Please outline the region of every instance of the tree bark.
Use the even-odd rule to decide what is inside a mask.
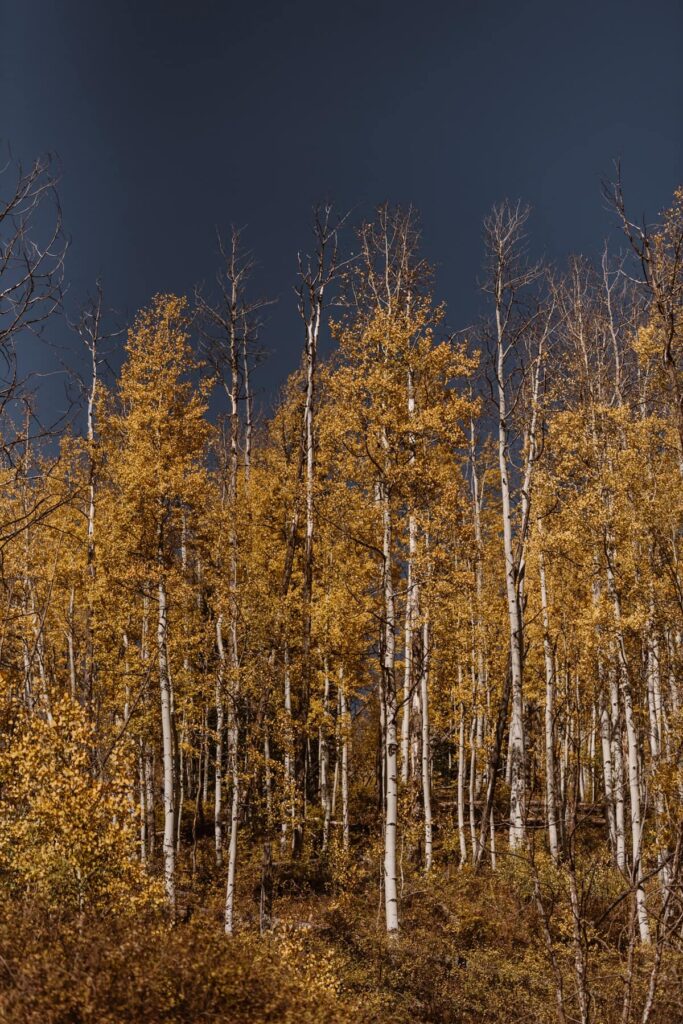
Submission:
[[[396,854],[397,842],[398,787],[397,770],[397,703],[395,672],[395,600],[392,576],[392,533],[390,503],[388,488],[385,482],[382,487],[384,629],[382,659],[382,668],[385,714],[385,728],[384,733],[386,794],[385,815],[384,885],[386,930],[389,934],[396,933],[398,929],[397,864]]]
[[[554,725],[555,686],[554,657],[550,639],[547,588],[544,553],[541,547],[539,554],[540,591],[543,623],[543,638],[546,685],[545,720],[546,789],[546,803],[549,845],[552,860],[557,861],[559,857],[559,847],[557,823],[557,810],[555,780],[556,775],[555,764]]]
[[[173,726],[171,692],[167,654],[167,602],[165,580],[161,577],[158,584],[158,628],[157,632],[163,754],[164,835],[163,842],[164,866],[164,882],[167,903],[172,917],[175,917],[176,905],[175,878],[175,792]]]
[[[429,666],[430,644],[429,620],[426,616],[422,627],[423,637],[423,656],[421,676],[421,700],[422,722],[421,766],[425,837],[425,870],[429,871],[432,867],[433,847],[433,833],[431,790],[431,753],[429,707]]]

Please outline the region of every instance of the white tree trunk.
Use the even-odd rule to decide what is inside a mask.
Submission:
[[[610,685],[611,745],[613,772],[613,782],[615,806],[615,845],[617,866],[622,872],[626,869],[625,824],[625,797],[622,740],[622,727],[618,685],[616,675],[616,667],[612,666],[609,671]]]
[[[330,757],[329,746],[328,723],[330,688],[329,665],[327,655],[324,662],[323,720],[319,732],[319,742],[320,764],[319,770],[320,786],[320,797],[323,816],[322,849],[326,850],[328,846],[331,816],[331,795],[329,781],[329,769]]]
[[[232,763],[232,793],[230,838],[229,842],[225,913],[225,932],[229,935],[233,935],[234,919],[234,902],[237,856],[237,848],[239,805],[238,741],[238,734],[236,726],[233,727],[231,759]]]
[[[476,750],[477,714],[474,710],[470,733],[470,756],[469,779],[468,797],[469,809],[470,837],[473,863],[477,863],[478,845],[476,828],[475,805],[476,763]],[[475,707],[473,700],[473,708]]]
[[[409,760],[411,705],[413,694],[413,634],[418,600],[414,575],[414,566],[417,547],[417,525],[415,516],[411,509],[408,519],[409,544],[407,565],[405,619],[404,676],[401,728],[401,778],[404,785],[409,781]],[[413,371],[409,369],[407,375],[407,408],[409,420],[415,415],[415,392]],[[411,467],[415,461],[414,438],[411,433],[409,440],[410,446],[409,460]]]
[[[458,761],[457,808],[459,841],[460,845],[460,860],[461,866],[467,862],[467,845],[465,829],[464,799],[465,785],[465,712],[464,701],[460,705]],[[462,675],[462,671],[459,667],[460,682]]]
[[[599,714],[600,726],[600,733],[603,767],[603,779],[610,846],[616,862],[617,841],[615,807],[615,797],[613,781],[610,728],[609,714],[603,696],[601,702]],[[599,671],[599,676],[603,674]]]
[[[553,860],[557,862],[559,855],[559,847],[557,823],[557,811],[555,779],[554,716],[554,698],[555,692],[554,661],[549,632],[549,620],[547,590],[544,555],[542,549],[539,554],[540,587],[544,638],[544,658],[546,683],[545,731],[546,777],[546,795],[549,848]]]
[[[146,795],[144,763],[142,742],[140,741],[138,752],[138,776],[140,815],[139,827],[140,849],[140,860],[144,866],[147,862],[147,851],[148,847],[147,838],[147,818]]]
[[[180,853],[182,824],[182,818],[185,795],[185,764],[184,749],[186,733],[186,727],[185,714],[183,713],[180,735],[180,740],[178,746],[177,791],[176,828],[176,851]]]
[[[288,829],[291,824],[293,842],[294,834],[295,805],[294,800],[294,768],[292,752],[293,742],[293,730],[291,692],[291,682],[289,668],[289,647],[285,644],[284,655],[284,693],[283,697],[285,716],[284,758],[284,770],[289,816],[289,822],[284,818],[281,827],[281,847],[284,852],[286,846]]]
[[[410,725],[411,709],[413,662],[412,640],[413,626],[412,578],[413,572],[412,568],[414,540],[414,517],[410,516],[409,529],[409,553],[407,567],[407,578],[406,583],[407,589],[405,609],[404,672],[404,678],[401,721],[401,779],[404,784],[408,783],[410,764]]]
[[[384,880],[386,930],[390,934],[398,932],[397,861],[397,824],[398,802],[397,753],[397,703],[395,673],[395,602],[392,577],[392,539],[391,516],[388,491],[384,484],[382,497],[383,501],[383,583],[384,605],[383,670],[385,717],[385,776],[386,782]]]
[[[343,681],[343,671],[340,666],[339,673],[339,693],[342,740],[341,757],[341,785],[342,807],[342,835],[343,849],[348,851],[350,843],[349,812],[349,748],[350,726],[345,688]]]
[[[498,307],[496,313],[498,328],[497,363],[499,418],[498,443],[498,454],[502,507],[506,594],[509,630],[512,686],[511,716],[508,753],[510,776],[510,846],[515,849],[522,844],[525,834],[525,769],[526,765],[523,714],[523,693],[522,674],[523,644],[522,623],[517,584],[517,564],[513,547],[513,538],[509,475],[508,432],[509,428],[505,387],[504,342]]]
[[[214,839],[216,864],[220,867],[223,861],[222,812],[223,778],[223,752],[224,718],[223,688],[225,657],[222,630],[222,616],[219,615],[216,622],[216,639],[219,663],[216,684],[216,736],[215,759],[214,826]]]
[[[176,901],[175,886],[175,807],[173,727],[171,691],[167,655],[167,604],[165,582],[162,576],[158,585],[158,628],[157,633],[160,688],[163,760],[164,830],[163,846],[164,862],[164,879],[166,898],[172,916],[175,916]]]
[[[643,885],[642,854],[641,789],[640,785],[638,738],[634,719],[630,672],[621,623],[622,619],[620,600],[614,574],[614,562],[615,556],[613,544],[607,543],[607,573],[608,591],[612,600],[615,620],[617,657],[621,672],[620,688],[622,697],[627,739],[628,772],[632,846],[632,862],[633,880],[636,887],[636,899],[640,937],[642,943],[649,943],[650,935],[645,896]]]
[[[423,801],[425,834],[425,870],[430,871],[432,864],[433,851],[431,789],[431,773],[430,756],[431,750],[429,712],[429,648],[430,644],[429,621],[426,616],[423,625],[423,660],[421,678],[422,743],[421,756]]]

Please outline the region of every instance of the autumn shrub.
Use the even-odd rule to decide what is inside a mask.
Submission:
[[[46,715],[17,712],[13,728],[0,755],[0,885],[5,897],[31,897],[46,907],[62,911],[91,909],[133,912],[142,904],[158,899],[157,885],[142,870],[137,853],[137,836],[129,785],[123,769],[121,747],[116,748],[99,769],[94,763],[94,730],[81,706],[69,696],[63,696]]]
[[[352,873],[327,896],[308,892],[284,893],[275,899],[274,931],[260,937],[250,887],[244,886],[238,905],[239,932],[231,939],[223,935],[217,873],[207,890],[183,892],[191,912],[173,928],[154,905],[139,906],[134,915],[113,909],[76,912],[43,905],[37,900],[10,896],[0,907],[0,1020],[18,1024],[178,1024],[197,1021],[255,1024],[343,1024],[557,1024],[554,979],[533,901],[513,868],[497,871],[435,871],[428,877],[415,872],[407,879],[401,899],[401,931],[395,940],[386,937],[376,884]],[[623,948],[604,939],[591,945],[588,958],[594,1024],[617,1024],[622,1018],[627,962]],[[658,1002],[650,1024],[668,1024],[681,1019],[683,962],[672,953],[663,965]],[[563,979],[567,1021],[578,1019],[572,948],[559,917],[553,919],[555,951]],[[630,995],[633,1021],[641,1018],[655,952],[638,949],[634,957]],[[541,864],[545,897],[550,898],[548,864]]]
[[[268,1021],[296,1024],[341,1023],[349,1019],[341,999],[334,952],[313,947],[304,935],[286,932],[264,939],[252,933],[228,939],[213,922],[202,917],[171,929],[157,914],[142,915],[135,921],[124,916],[87,914],[81,921],[25,904],[6,905],[0,917],[0,1020],[19,1024],[118,1024],[127,1020],[139,1024],[175,1024],[188,1021],[212,1021],[239,1024]]]

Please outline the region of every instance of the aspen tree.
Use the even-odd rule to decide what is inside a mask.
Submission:
[[[96,283],[95,293],[84,305],[73,328],[87,352],[89,359],[89,380],[82,382],[86,403],[87,487],[87,531],[86,646],[83,670],[83,689],[88,699],[92,699],[96,667],[94,662],[95,648],[94,625],[94,587],[96,575],[96,544],[95,539],[96,517],[96,500],[98,457],[96,431],[96,415],[99,398],[101,367],[106,361],[111,341],[121,332],[107,329],[105,321],[107,313],[104,303],[104,294],[102,284],[98,279]]]
[[[247,437],[245,459],[250,462],[252,422],[252,398],[249,388],[248,372],[252,346],[257,332],[259,311],[268,304],[265,299],[249,300],[246,296],[246,288],[255,265],[252,255],[244,250],[241,231],[233,226],[228,247],[217,231],[217,240],[221,266],[216,276],[219,298],[215,305],[198,288],[195,295],[200,321],[204,352],[229,403],[229,448],[226,467],[225,508],[229,524],[229,559],[228,671],[230,680],[232,710],[236,713],[237,681],[239,670],[239,655],[237,633],[238,542],[235,524],[238,492],[239,453],[241,438],[240,403],[243,398],[246,403]],[[222,863],[223,733],[225,720],[224,690],[226,660],[222,634],[223,617],[219,612],[216,627],[219,668],[216,687],[216,750],[214,780],[214,821],[216,858],[218,865]],[[232,830],[237,828],[238,804],[232,817],[230,851],[233,852]],[[234,877],[235,865],[230,861],[229,871]],[[237,728],[233,723],[232,732],[233,738],[237,736]],[[238,752],[232,751],[231,757],[236,760]],[[226,922],[231,913],[226,908]],[[233,782],[237,778],[236,769],[233,773]],[[236,798],[233,784],[233,803]]]
[[[128,550],[137,556],[139,577],[154,582],[157,607],[157,646],[163,758],[164,827],[164,880],[170,914],[175,915],[175,841],[177,802],[175,770],[175,721],[180,695],[173,693],[168,660],[169,636],[169,583],[173,581],[174,534],[177,541],[187,509],[195,507],[205,494],[205,475],[201,463],[207,431],[204,419],[205,406],[202,387],[197,390],[187,375],[195,365],[189,346],[185,300],[169,296],[157,296],[150,308],[139,314],[126,343],[127,360],[121,372],[118,399],[119,409],[108,416],[107,424],[113,445],[108,454],[108,467],[127,534]]]
[[[86,320],[84,339],[92,370],[83,435],[40,446],[32,404],[7,427],[0,446],[0,822],[0,890],[10,912],[28,905],[82,952],[101,914],[135,951],[143,947],[118,928],[154,928],[157,885],[176,921],[197,914],[171,953],[199,937],[210,967],[222,956],[205,900],[225,868],[222,930],[265,933],[278,924],[273,900],[283,892],[277,943],[244,934],[229,945],[256,970],[309,961],[334,974],[336,942],[368,938],[370,889],[380,879],[377,914],[390,937],[404,933],[366,1015],[398,992],[393,968],[435,969],[446,993],[451,984],[446,943],[466,935],[491,897],[523,927],[493,929],[471,944],[463,997],[497,1021],[506,1011],[476,988],[501,950],[529,1017],[546,1015],[549,977],[558,1020],[664,1020],[675,1001],[683,854],[680,672],[683,661],[682,483],[677,395],[679,339],[678,199],[647,238],[665,298],[630,281],[627,261],[571,259],[566,274],[539,281],[520,256],[525,211],[503,206],[487,223],[494,314],[488,356],[441,335],[445,313],[432,302],[412,215],[384,208],[360,232],[360,257],[344,269],[344,308],[331,331],[339,347],[328,361],[319,352],[329,288],[318,294],[316,260],[302,262],[304,361],[258,430],[250,410],[254,336],[235,238],[224,250],[223,294],[215,308],[201,307],[206,375],[192,354],[185,300],[158,295],[130,328],[124,367],[111,390],[101,377],[101,329]],[[7,934],[2,1000],[44,963],[38,944],[14,956]],[[413,972],[407,1013],[446,1017],[430,982]],[[473,396],[478,359],[487,370],[497,415],[494,423]],[[502,852],[499,837],[510,825],[497,792],[510,768],[513,853]],[[207,422],[207,394],[218,382],[229,412],[214,430]],[[366,1001],[381,955],[351,979]],[[155,851],[155,802],[163,795],[163,844]],[[242,852],[252,871],[252,899],[239,881]],[[444,921],[419,948],[437,912]]]
[[[540,593],[543,622],[543,643],[546,684],[545,719],[546,797],[549,845],[552,859],[557,861],[559,854],[559,847],[557,823],[557,806],[554,733],[555,711],[555,665],[554,652],[551,643],[545,558],[542,547],[539,553],[539,573]],[[539,521],[538,527],[540,535],[542,528]]]
[[[371,305],[338,331],[342,360],[329,385],[340,411],[338,431],[342,447],[353,454],[351,472],[375,507],[376,539],[374,546],[379,562],[381,603],[378,610],[380,629],[380,651],[383,765],[386,790],[384,810],[384,895],[386,928],[390,934],[398,929],[397,883],[398,741],[398,695],[396,685],[397,598],[394,577],[398,577],[397,556],[398,529],[409,527],[398,513],[413,485],[409,473],[404,470],[404,456],[410,449],[412,434],[421,438],[426,451],[442,442],[452,446],[454,437],[462,438],[460,424],[469,404],[448,390],[448,383],[471,368],[462,352],[434,342],[431,325],[435,316],[428,301],[418,295],[408,304],[376,302],[376,278],[366,271],[361,283]],[[425,400],[416,403],[416,413],[410,416],[404,399],[407,369],[412,366]],[[427,795],[426,818],[430,815]],[[428,716],[423,719],[428,733]]]
[[[296,289],[298,300],[298,311],[305,330],[305,340],[303,356],[303,374],[305,382],[305,395],[302,430],[305,504],[305,524],[303,558],[303,629],[302,662],[303,679],[302,718],[304,723],[308,715],[313,675],[312,603],[313,599],[315,514],[314,501],[316,462],[316,433],[315,428],[317,363],[324,308],[330,288],[340,272],[338,245],[338,234],[342,222],[333,222],[333,211],[330,203],[315,208],[313,232],[315,244],[314,254],[308,256],[298,255],[299,283]],[[329,822],[328,791],[326,776],[321,794],[324,822]],[[323,847],[327,845],[326,827],[324,823]],[[322,770],[326,772],[326,762]]]
[[[505,562],[505,580],[509,620],[512,697],[509,745],[509,765],[511,792],[510,844],[513,848],[521,845],[525,837],[526,763],[524,728],[523,666],[524,658],[523,591],[525,549],[528,536],[531,492],[531,478],[537,454],[536,434],[538,409],[538,395],[542,358],[541,340],[535,360],[524,363],[523,347],[529,333],[537,327],[539,310],[527,311],[520,305],[522,293],[540,278],[540,267],[527,265],[524,252],[524,229],[530,213],[529,208],[505,203],[494,207],[484,223],[488,278],[484,288],[493,298],[494,328],[490,363],[492,388],[498,423],[498,453]],[[515,425],[513,414],[521,396],[513,390],[514,374],[521,371],[524,379],[531,370],[531,398],[524,430],[524,464],[517,492],[519,509],[515,509],[515,495],[513,450]],[[548,325],[547,314],[544,310],[540,339],[545,338]],[[510,364],[515,357],[519,364],[511,370]],[[517,530],[514,521],[516,514],[520,518]]]
[[[667,398],[677,432],[680,471],[683,476],[683,388],[679,363],[682,330],[683,286],[683,187],[678,187],[674,194],[672,205],[665,211],[660,223],[651,229],[644,221],[640,225],[631,219],[626,206],[620,169],[617,164],[617,181],[605,185],[604,194],[615,211],[641,271],[643,284],[648,296],[652,320],[658,336],[658,347],[667,382]]]

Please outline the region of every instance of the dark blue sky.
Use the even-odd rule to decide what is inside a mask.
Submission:
[[[683,177],[683,8],[673,0],[643,0],[442,2],[257,3],[64,0],[3,0],[0,30],[0,134],[23,159],[47,150],[58,153],[63,169],[61,192],[66,226],[72,241],[68,262],[71,308],[100,273],[111,305],[131,313],[159,290],[186,293],[215,272],[214,226],[248,225],[247,238],[260,263],[257,291],[279,297],[262,339],[272,356],[259,374],[264,393],[272,392],[298,361],[302,340],[292,292],[298,248],[307,245],[311,205],[323,196],[368,217],[378,201],[414,203],[422,213],[425,254],[437,265],[437,293],[449,302],[449,323],[461,327],[476,315],[482,217],[495,199],[523,197],[535,207],[531,226],[535,248],[560,263],[569,252],[596,253],[613,225],[600,194],[600,183],[620,156],[630,206],[654,217]]]

